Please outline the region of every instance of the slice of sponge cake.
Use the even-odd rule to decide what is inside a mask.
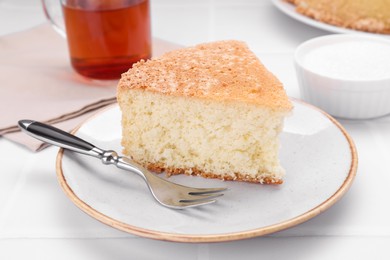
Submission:
[[[219,41],[170,52],[151,60],[138,62],[128,72],[123,74],[118,86],[117,98],[122,114],[122,144],[126,155],[131,156],[134,160],[152,170],[159,172],[164,171],[169,174],[177,174],[182,173],[226,180],[235,180],[273,184],[281,184],[284,171],[278,159],[279,143],[278,136],[282,130],[284,118],[291,110],[292,106],[279,80],[266,69],[255,55],[250,51],[245,43],[237,41]]]

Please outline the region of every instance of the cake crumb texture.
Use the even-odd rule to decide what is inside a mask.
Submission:
[[[175,173],[183,173],[206,176],[217,176],[221,179],[228,180],[244,180],[263,183],[266,178],[275,183],[280,183],[285,170],[280,166],[278,157],[279,145],[278,136],[282,130],[285,113],[259,108],[253,104],[212,102],[212,100],[190,99],[184,97],[168,96],[138,89],[133,90],[124,93],[119,97],[122,111],[122,118],[123,136],[122,140],[123,152],[137,162],[154,170],[160,168],[170,174]]]

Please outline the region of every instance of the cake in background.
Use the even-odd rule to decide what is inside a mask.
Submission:
[[[182,173],[226,180],[235,180],[271,184],[279,184],[283,182],[284,170],[279,162],[279,135],[282,130],[284,118],[291,112],[292,105],[287,96],[280,81],[264,67],[254,53],[250,51],[245,43],[238,41],[219,41],[173,51],[147,61],[142,61],[134,65],[128,72],[123,74],[118,86],[117,98],[122,114],[122,142],[124,153],[149,169],[158,172],[164,171],[169,175]]]
[[[304,15],[319,21],[333,25],[346,28],[374,33],[386,34],[390,34],[390,0],[286,0],[296,6],[296,11]]]

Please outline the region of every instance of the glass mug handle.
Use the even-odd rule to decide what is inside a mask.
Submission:
[[[66,35],[64,22],[61,7],[61,1],[57,0],[41,0],[42,5],[44,13],[47,19],[48,19],[55,31],[65,38],[66,38]]]

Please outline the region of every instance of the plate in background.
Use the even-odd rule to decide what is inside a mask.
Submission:
[[[285,0],[271,0],[275,7],[276,7],[282,12],[288,16],[294,19],[310,26],[330,32],[337,33],[354,33],[373,36],[377,36],[381,37],[390,38],[390,35],[366,32],[340,27],[315,20],[311,18],[301,14],[295,11],[295,7],[293,4],[289,3]]]

